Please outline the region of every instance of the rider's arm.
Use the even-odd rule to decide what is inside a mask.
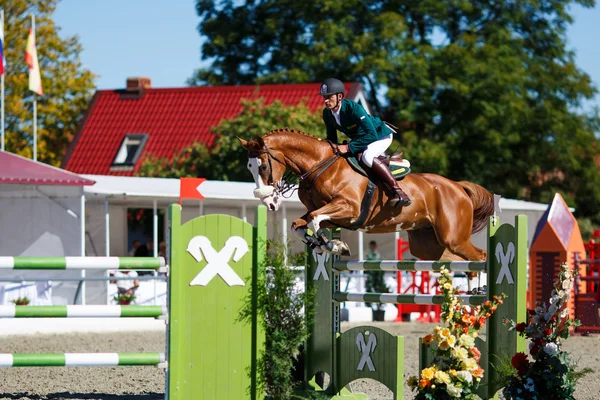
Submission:
[[[333,116],[329,110],[325,108],[323,111],[323,120],[325,124],[326,128],[327,138],[330,141],[335,144],[338,144],[337,130],[335,126],[335,122],[333,120]]]
[[[349,143],[349,151],[354,154],[355,154],[367,148],[367,146],[377,140],[377,133],[371,119],[364,109],[360,104],[355,104],[355,105],[352,111],[352,118],[358,125],[359,137],[353,140]]]

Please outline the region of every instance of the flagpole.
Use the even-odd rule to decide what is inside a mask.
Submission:
[[[1,118],[0,116],[1,122],[1,146],[0,150],[3,151],[5,150],[5,119],[4,88],[4,75],[6,71],[0,76],[1,94]],[[2,28],[2,38],[3,44],[2,42],[3,48],[5,43],[4,36],[4,11],[2,8],[0,11],[0,17],[2,25],[1,30]],[[2,63],[6,56],[4,53]]]
[[[33,160],[37,162],[37,109],[36,92],[33,95]],[[32,30],[33,38],[35,38],[35,18],[33,14],[31,14],[32,24]]]

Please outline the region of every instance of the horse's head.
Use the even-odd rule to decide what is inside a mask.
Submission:
[[[282,196],[278,189],[281,185],[281,181],[286,169],[285,161],[282,153],[273,149],[269,149],[262,138],[251,139],[247,141],[238,137],[242,145],[248,152],[248,168],[252,174],[257,187],[254,191],[254,196],[259,199],[272,211],[277,211],[281,204],[282,200]]]

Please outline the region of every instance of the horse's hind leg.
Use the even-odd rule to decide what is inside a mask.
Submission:
[[[436,227],[436,232],[439,242],[447,248],[444,256],[444,260],[450,254],[468,261],[485,261],[487,257],[487,252],[473,245],[471,241],[472,223],[472,218],[467,218],[460,221],[448,218],[441,218],[442,221]],[[467,278],[467,290],[471,292],[471,282],[478,274],[474,272],[466,272]],[[451,224],[449,220],[455,221]]]
[[[433,229],[428,228],[426,229],[407,231],[409,240],[410,251],[412,255],[422,260],[439,260],[442,256],[446,248],[440,244]]]

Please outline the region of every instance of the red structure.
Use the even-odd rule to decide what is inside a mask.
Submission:
[[[582,325],[576,328],[576,333],[600,333],[600,325],[598,321],[597,314],[596,296],[598,292],[600,283],[600,230],[596,230],[589,242],[584,245],[588,256],[587,260],[577,258],[575,262],[579,269],[583,269],[585,273],[576,278],[582,284],[576,285],[575,304],[575,315],[581,321]],[[578,290],[583,287],[583,291]]]
[[[586,276],[586,267],[581,263],[575,263],[576,256],[580,259],[585,259],[585,248],[577,222],[562,197],[557,193],[539,222],[537,226],[530,250],[529,293],[528,303],[530,308],[534,308],[537,302],[546,302],[550,297],[554,282],[557,277],[560,264],[566,261],[571,266],[575,266],[581,276]],[[571,311],[571,317],[575,318],[575,297],[573,292],[568,306]],[[585,285],[582,281],[576,281],[576,292],[581,293],[587,293]]]
[[[410,313],[415,312],[421,313],[417,320],[421,322],[440,322],[441,305],[435,305],[401,304],[397,304],[398,313],[395,322],[402,322],[410,319]],[[420,271],[420,281],[418,285],[417,271],[410,271],[411,278],[411,282],[406,289],[402,290],[402,272],[397,271],[397,294],[430,294],[433,289],[437,295],[440,293],[437,282],[431,287],[430,283],[431,279],[430,272],[426,271]],[[409,249],[409,242],[399,238],[397,241],[397,260],[403,260],[403,253]],[[430,316],[432,311],[435,313],[433,318]]]

